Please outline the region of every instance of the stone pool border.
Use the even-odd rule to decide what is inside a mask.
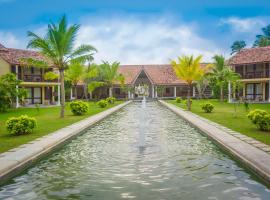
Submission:
[[[15,176],[30,166],[35,162],[52,152],[54,150],[61,147],[70,140],[81,133],[88,128],[99,122],[105,118],[119,110],[131,102],[132,101],[128,101],[123,103],[106,110],[82,120],[65,127],[47,135],[8,151],[0,154],[0,184]]]
[[[246,167],[261,178],[267,185],[270,185],[270,154],[267,152],[242,140],[234,135],[228,133],[226,130],[216,126],[203,118],[193,113],[188,111],[184,111],[184,110],[174,105],[161,100],[159,100],[160,103],[179,116],[187,121],[192,125],[204,133],[208,137],[216,143],[223,149],[229,153],[239,161]]]

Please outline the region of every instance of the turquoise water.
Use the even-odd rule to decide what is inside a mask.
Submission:
[[[37,164],[21,175],[16,177],[0,188],[0,199],[87,199],[101,200],[108,199],[138,199],[142,200],[153,199],[165,199],[169,200],[180,199],[222,199],[227,200],[234,199],[247,200],[270,199],[270,190],[255,179],[228,156],[222,152],[210,141],[187,123],[170,111],[155,102],[148,102],[144,110],[139,103],[133,103],[88,130],[63,148]],[[138,145],[142,135],[142,130],[144,135],[142,148]]]

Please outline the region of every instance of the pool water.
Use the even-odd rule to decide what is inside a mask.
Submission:
[[[186,200],[191,199],[219,199],[229,200],[234,199],[247,200],[270,199],[270,190],[251,175],[198,131],[176,115],[156,102],[146,102],[146,108],[142,108],[140,103],[132,103],[122,109],[91,128],[58,151],[54,153],[20,175],[14,178],[0,188],[0,199],[87,199],[101,200],[108,199],[138,199],[142,200],[155,199],[165,199],[169,200],[180,199]]]

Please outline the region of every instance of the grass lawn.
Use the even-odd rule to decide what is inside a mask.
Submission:
[[[267,144],[270,144],[270,132],[265,132],[257,130],[256,126],[247,118],[247,112],[246,112],[243,104],[236,104],[236,115],[235,113],[234,104],[224,103],[220,102],[217,100],[193,100],[192,107],[192,112],[193,112],[201,116],[234,130]],[[204,102],[211,102],[215,107],[213,113],[204,113],[201,109],[200,105]],[[270,112],[270,104],[250,104],[250,110],[257,109],[262,109]],[[182,108],[186,109],[186,106],[182,103],[178,104],[173,100],[168,100],[168,102],[181,107]]]
[[[25,108],[13,109],[8,112],[4,113],[0,113],[0,153],[4,152],[8,150],[36,139],[37,138],[41,137],[66,126],[81,120],[85,118],[98,113],[121,103],[124,101],[116,101],[114,105],[109,105],[105,108],[99,108],[97,104],[93,102],[89,102],[89,109],[88,113],[82,116],[74,116],[71,112],[67,103],[66,107],[66,111],[65,118],[62,119],[59,117],[60,113],[60,107],[56,107],[40,108],[39,113],[36,108]],[[23,135],[17,136],[9,134],[6,130],[5,126],[5,122],[8,118],[22,115],[24,114],[33,117],[37,119],[38,126],[37,127],[32,134]]]

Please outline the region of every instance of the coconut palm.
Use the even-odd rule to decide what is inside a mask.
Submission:
[[[239,75],[237,74],[232,70],[230,68],[226,63],[225,61],[225,57],[221,55],[216,55],[212,58],[214,59],[213,72],[211,75],[212,83],[213,81],[215,85],[218,86],[220,95],[220,101],[224,101],[224,88],[226,88],[228,84],[229,81],[232,81],[234,84],[239,79]]]
[[[259,47],[270,46],[270,23],[269,25],[263,28],[262,29],[263,35],[258,35],[257,34],[256,39],[253,45],[255,47]]]
[[[201,67],[200,63],[203,56],[199,56],[195,58],[192,56],[181,56],[180,58],[179,56],[177,61],[171,61],[171,64],[175,72],[176,76],[180,79],[184,81],[188,84],[187,104],[188,111],[189,110],[190,112],[191,108],[191,103],[190,98],[191,94],[192,86],[195,82],[201,80],[204,75],[208,73],[211,66],[212,65],[206,65],[205,67]]]
[[[52,65],[59,70],[60,77],[61,91],[61,110],[60,117],[64,117],[65,107],[65,94],[64,75],[64,71],[68,68],[68,64],[69,64],[71,60],[84,61],[88,58],[95,48],[90,45],[82,45],[74,49],[74,44],[80,25],[76,24],[68,26],[68,24],[65,16],[63,16],[58,24],[50,23],[48,26],[46,36],[42,37],[32,32],[28,31],[28,36],[30,40],[28,44],[28,48],[38,49],[46,59],[50,61],[45,64]]]
[[[124,76],[118,72],[119,67],[120,63],[116,62],[114,62],[111,64],[108,62],[103,62],[99,67],[100,75],[105,84],[109,87],[109,96],[112,97],[113,95],[113,84],[118,83],[120,83],[122,86],[124,83]]]
[[[232,50],[231,55],[238,52],[242,49],[246,47],[246,45],[245,41],[241,40],[242,41],[236,41],[232,44],[231,49]]]
[[[76,100],[77,98],[77,86],[80,81],[83,81],[84,75],[86,71],[86,69],[83,63],[76,61],[72,61],[69,65],[68,69],[66,70],[65,75],[66,80],[70,81],[72,85],[74,88],[74,94]],[[72,88],[71,89],[72,91]]]

